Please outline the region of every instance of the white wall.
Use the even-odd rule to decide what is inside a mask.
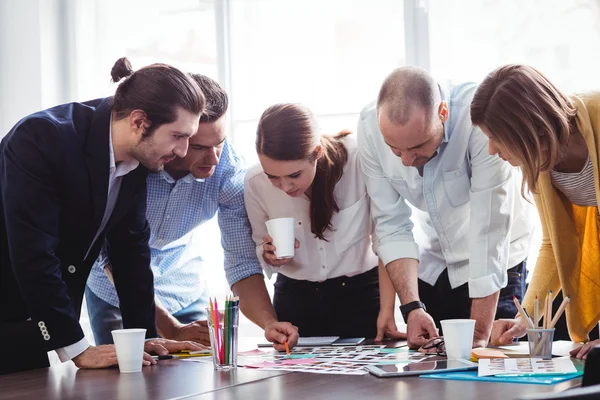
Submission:
[[[59,42],[62,26],[61,21],[62,15],[61,10],[68,0],[1,0],[0,5],[0,137],[4,136],[17,121],[28,114],[63,102],[68,101],[66,81],[63,76],[67,70],[62,65],[67,62],[64,57],[56,57],[56,54],[63,54],[66,50]]]

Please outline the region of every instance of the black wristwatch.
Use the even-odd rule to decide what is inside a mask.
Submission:
[[[424,303],[420,301],[415,301],[408,303],[399,307],[403,317],[405,323],[407,322],[409,313],[414,310],[417,309],[421,308],[425,311],[427,311]]]

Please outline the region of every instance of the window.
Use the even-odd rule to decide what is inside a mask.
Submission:
[[[465,0],[458,2],[449,2],[442,0],[430,0],[429,12],[431,72],[440,79],[456,82],[481,80],[496,67],[510,63],[525,63],[536,67],[563,90],[568,92],[600,88],[600,54],[597,50],[600,46],[600,2],[593,0],[566,1],[558,0],[510,0],[501,2],[490,0]]]
[[[232,107],[231,112],[233,133],[237,147],[249,163],[257,160],[254,149],[256,125],[263,111],[272,104],[283,102],[297,102],[305,104],[317,115],[324,133],[336,133],[343,129],[355,130],[359,111],[375,97],[381,82],[392,69],[404,63],[403,1],[394,0],[373,0],[368,2],[349,0],[252,0],[230,0],[230,40]]]

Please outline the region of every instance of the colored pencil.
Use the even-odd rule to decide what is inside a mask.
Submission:
[[[289,346],[287,341],[285,342],[284,343],[284,344],[286,352],[286,353],[289,357],[291,353],[290,352]]]
[[[548,329],[550,327],[550,323],[552,319],[552,313],[553,295],[551,290],[550,290],[546,298],[546,305],[544,321],[544,329]]]
[[[539,323],[540,318],[539,317],[539,300],[537,294],[535,299],[534,306],[534,322],[535,328],[537,328]]]
[[[229,335],[229,320],[230,314],[229,316],[230,311],[229,298],[230,297],[226,296],[225,304],[224,317],[224,358],[225,364],[229,364],[229,348],[230,344]]]
[[[549,328],[554,328],[560,318],[565,310],[570,301],[570,295],[567,295],[563,300],[561,304],[556,313],[552,319]]]
[[[518,312],[525,321],[529,326],[530,329],[534,329],[534,327],[531,321],[527,316],[521,305],[516,297],[517,296],[513,296],[513,300],[515,305],[516,305]]]

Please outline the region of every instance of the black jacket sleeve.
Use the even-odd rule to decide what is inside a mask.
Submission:
[[[20,124],[1,148],[0,171],[2,181],[1,192],[10,259],[16,281],[33,321],[46,327],[45,344],[48,351],[74,344],[83,338],[84,334],[79,324],[79,316],[70,297],[67,283],[61,273],[61,263],[56,254],[59,241],[59,226],[61,207],[57,178],[64,155],[64,147],[57,129],[50,120],[34,119]]]

